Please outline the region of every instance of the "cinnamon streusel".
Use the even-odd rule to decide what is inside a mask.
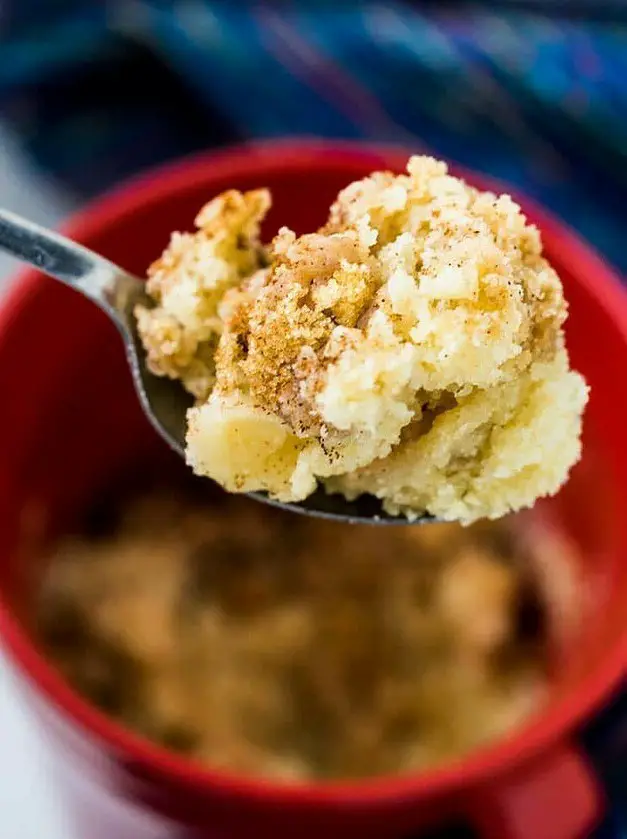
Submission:
[[[224,193],[200,212],[196,234],[175,234],[163,257],[151,268],[148,288],[157,306],[136,312],[152,371],[179,379],[198,399],[188,416],[187,457],[193,469],[235,492],[262,490],[283,501],[302,501],[320,485],[351,498],[370,492],[381,499],[386,510],[413,518],[425,512],[466,523],[532,505],[537,498],[557,492],[580,455],[580,428],[588,390],[580,375],[570,370],[562,332],[567,310],[559,277],[542,255],[540,236],[509,196],[480,192],[448,173],[446,165],[428,157],[412,157],[404,175],[378,172],[344,188],[331,208],[327,224],[317,232],[299,236],[284,227],[266,249],[259,239],[259,225],[270,203],[267,191]]]

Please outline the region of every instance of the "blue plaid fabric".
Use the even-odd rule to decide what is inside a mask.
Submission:
[[[192,151],[247,138],[304,134],[398,142],[433,152],[512,183],[566,220],[622,271],[627,273],[627,0],[494,0],[490,2],[353,2],[338,0],[265,2],[193,0],[4,0],[0,13],[0,117],[12,124],[31,158],[79,197],[88,197],[138,169]],[[615,805],[598,837],[627,839],[627,695],[617,701],[584,735],[585,744],[604,778]]]

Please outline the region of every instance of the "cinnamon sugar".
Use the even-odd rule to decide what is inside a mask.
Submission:
[[[343,189],[330,211],[327,224],[317,232],[299,236],[284,227],[260,258],[259,223],[268,204],[267,192],[224,194],[198,215],[205,225],[194,237],[176,238],[150,277],[149,288],[158,306],[137,314],[153,371],[180,379],[199,401],[190,412],[187,454],[192,467],[233,491],[265,490],[282,501],[301,501],[320,484],[349,497],[371,492],[381,498],[386,509],[412,518],[424,512],[468,522],[532,505],[538,497],[556,492],[579,457],[581,417],[587,398],[586,384],[569,366],[562,328],[568,312],[559,278],[542,255],[540,236],[510,197],[479,192],[448,173],[445,164],[426,157],[413,157],[405,174],[376,173]],[[259,454],[256,426],[266,455],[246,466],[223,445],[235,438]],[[272,438],[280,448],[280,469],[270,448]],[[203,252],[214,254],[205,266]]]

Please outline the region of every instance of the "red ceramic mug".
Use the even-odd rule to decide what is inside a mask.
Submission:
[[[116,330],[100,311],[76,294],[33,271],[24,272],[0,312],[0,632],[28,701],[41,721],[57,764],[56,774],[84,839],[266,839],[314,839],[410,839],[436,823],[466,817],[485,839],[574,839],[587,835],[604,806],[598,786],[575,742],[578,728],[620,684],[627,670],[627,392],[623,386],[627,359],[627,300],[618,280],[594,254],[555,221],[523,201],[529,215],[542,228],[546,253],[560,274],[572,309],[567,332],[573,362],[586,376],[593,390],[585,426],[585,455],[565,490],[545,507],[578,543],[585,597],[580,606],[580,623],[556,662],[551,700],[537,717],[510,737],[444,768],[410,777],[291,787],[211,771],[146,742],[109,719],[73,692],[43,655],[29,631],[28,600],[38,573],[37,562],[16,550],[21,509],[32,499],[43,500],[59,525],[139,450],[158,444],[139,409]],[[267,232],[284,222],[303,232],[321,223],[331,199],[343,185],[377,168],[403,169],[407,151],[311,142],[247,146],[194,158],[143,176],[91,205],[66,226],[68,234],[139,275],[163,248],[172,229],[188,229],[201,204],[224,188],[270,186],[275,200]],[[481,187],[489,183],[469,175]]]

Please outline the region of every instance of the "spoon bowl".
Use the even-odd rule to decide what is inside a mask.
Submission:
[[[186,413],[193,404],[193,398],[178,382],[151,374],[146,361],[146,354],[138,333],[134,310],[137,304],[150,308],[155,304],[145,291],[145,282],[96,253],[57,233],[42,227],[7,210],[0,209],[0,250],[36,268],[47,275],[73,288],[102,309],[115,324],[122,338],[136,391],[145,414],[155,429],[178,455],[185,458]],[[288,511],[351,523],[392,524],[407,525],[409,520],[400,516],[391,516],[382,509],[381,502],[373,496],[364,495],[350,502],[338,494],[328,494],[321,488],[301,503],[278,502],[261,492],[248,494],[254,499]],[[437,521],[433,516],[425,515],[416,519],[411,523],[423,523]]]

